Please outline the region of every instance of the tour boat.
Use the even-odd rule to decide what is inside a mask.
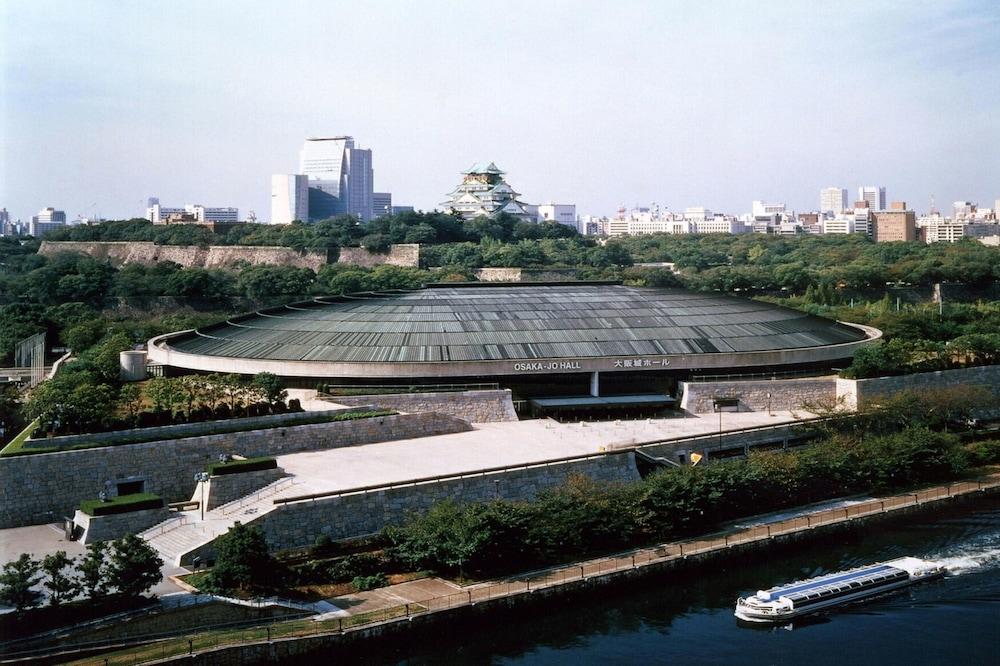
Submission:
[[[943,566],[913,557],[904,557],[898,559],[825,575],[760,591],[751,597],[737,599],[735,615],[738,619],[750,622],[780,622],[831,607],[856,601],[913,584],[943,576],[947,572]]]

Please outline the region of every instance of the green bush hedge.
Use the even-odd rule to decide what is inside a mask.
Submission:
[[[243,460],[234,460],[223,463],[216,463],[208,465],[206,470],[211,476],[215,476],[249,472],[272,469],[277,467],[276,459],[272,457],[260,457]]]
[[[105,501],[98,499],[85,500],[81,503],[80,510],[91,516],[103,516],[120,514],[142,510],[160,508],[164,507],[164,501],[160,496],[149,493],[138,493],[134,494],[118,496]]]

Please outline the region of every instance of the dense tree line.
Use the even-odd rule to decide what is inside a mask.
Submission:
[[[695,534],[710,533],[724,522],[755,513],[766,512],[862,492],[888,492],[925,483],[947,481],[963,475],[971,466],[1000,462],[1000,439],[963,446],[957,436],[942,431],[949,421],[969,411],[962,395],[951,399],[945,394],[899,396],[871,411],[830,427],[824,440],[798,450],[751,453],[750,458],[660,471],[641,481],[609,487],[581,476],[528,502],[503,500],[461,506],[447,499],[421,514],[413,514],[404,525],[385,529],[392,558],[412,568],[454,573],[473,572],[485,576],[502,575]]]

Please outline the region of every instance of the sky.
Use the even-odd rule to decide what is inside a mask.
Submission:
[[[985,1],[715,2],[545,0],[492,2],[247,0],[93,1],[0,0],[0,205],[22,220],[48,205],[74,216],[130,217],[143,215],[147,196],[158,196],[164,205],[235,206],[269,219],[271,173],[294,173],[305,137],[348,134],[373,152],[376,191],[392,191],[394,202],[432,211],[460,181],[460,172],[476,161],[494,161],[527,203],[575,203],[579,214],[611,214],[619,207],[651,204],[677,211],[692,205],[738,214],[750,211],[751,200],[782,201],[797,211],[815,210],[823,186],[846,187],[853,202],[858,185],[885,185],[889,198],[926,212],[932,194],[943,211],[958,199],[992,207],[1000,192],[1000,2]]]

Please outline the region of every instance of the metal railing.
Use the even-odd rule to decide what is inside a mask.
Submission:
[[[180,527],[186,524],[190,521],[189,517],[185,515],[179,515],[162,522],[138,534],[142,538],[147,540],[171,531]]]
[[[320,386],[317,395],[324,398],[335,398],[339,396],[347,396],[381,394],[398,394],[469,391],[482,390],[499,390],[499,383],[448,383],[444,384],[408,384],[386,385],[328,384]]]
[[[748,373],[714,374],[693,375],[684,380],[689,383],[704,383],[724,381],[739,381],[772,380],[795,378],[826,377],[836,376],[841,369],[817,369],[815,370],[789,370],[768,372]]]
[[[294,477],[289,476],[277,480],[255,492],[214,508],[211,512],[218,512],[222,515],[227,516],[238,511],[249,504],[254,504],[283,490],[288,486],[295,484]]]

